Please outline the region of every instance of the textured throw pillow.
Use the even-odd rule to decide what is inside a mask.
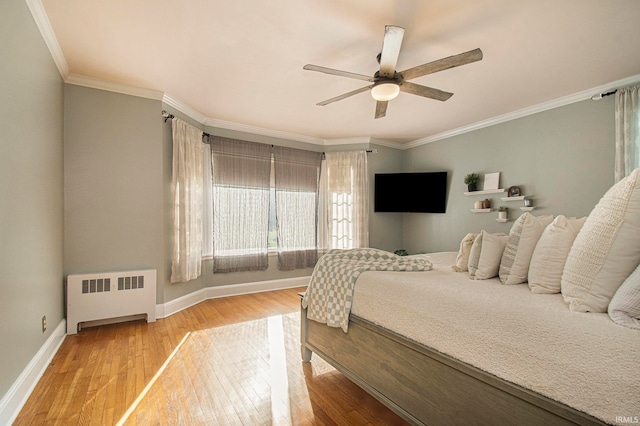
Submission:
[[[492,262],[493,257],[495,257],[497,252],[499,252],[497,267],[499,269],[499,262],[502,255],[502,250],[504,250],[504,245],[500,248],[499,244],[494,237],[501,237],[506,238],[506,235],[501,233],[493,234],[483,230],[475,238],[470,251],[468,266],[469,278],[471,279],[487,279],[491,272],[492,266],[496,262]],[[485,245],[485,241],[489,247],[482,258]],[[478,270],[480,273],[480,278],[477,277]],[[497,268],[496,272],[493,276],[497,276]]]
[[[456,264],[452,266],[452,270],[456,272],[464,272],[468,271],[468,265],[471,248],[477,235],[478,234],[473,233],[469,233],[461,240],[459,251],[456,260]]]
[[[472,280],[474,278],[478,267],[480,255],[481,254],[483,238],[486,233],[483,229],[475,238],[470,251],[468,265],[468,270],[469,276]]]
[[[565,300],[569,305],[569,310],[583,312],[606,312],[610,301],[618,288],[638,265],[640,261],[640,191],[640,169],[636,169],[631,174],[614,185],[601,199],[589,216],[577,237],[569,253],[561,281],[561,291]]]
[[[638,267],[623,283],[618,289],[611,300],[608,309],[609,317],[616,323],[631,328],[640,330],[640,267]]]
[[[482,245],[478,263],[478,267],[475,273],[474,279],[479,280],[483,280],[493,278],[498,276],[501,259],[509,238],[507,235],[501,234],[495,234],[485,233],[482,241]]]
[[[553,222],[546,227],[541,236],[532,255],[528,276],[528,284],[532,293],[560,293],[561,278],[568,254],[575,239],[586,220],[586,217],[580,218],[568,218],[563,215],[558,215]]]
[[[535,216],[525,211],[516,221],[510,230],[508,242],[501,260],[499,271],[499,276],[502,283],[508,285],[519,284],[527,282],[528,272],[531,259],[534,250],[539,239],[547,225],[551,223],[553,219],[553,215]]]

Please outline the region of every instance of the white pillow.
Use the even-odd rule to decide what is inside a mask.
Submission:
[[[640,330],[640,265],[623,283],[618,289],[614,295],[608,307],[608,312],[611,319],[618,324],[631,328]]]
[[[477,280],[483,280],[497,277],[499,271],[501,259],[509,238],[507,235],[501,234],[495,234],[485,233],[484,238],[483,236],[481,251],[478,263],[478,267],[474,277]]]
[[[456,272],[464,272],[468,271],[468,265],[471,248],[477,235],[478,234],[473,233],[469,233],[461,240],[459,251],[456,260],[456,264],[452,266],[452,270]]]
[[[474,278],[478,267],[480,255],[481,254],[483,238],[486,233],[483,229],[475,238],[470,251],[468,265],[468,270],[469,276],[472,280]]]
[[[511,285],[525,283],[527,279],[529,267],[532,255],[537,243],[545,228],[553,219],[553,215],[535,216],[525,211],[516,221],[510,230],[508,242],[501,260],[499,271],[499,275],[500,279],[503,284]]]
[[[569,310],[583,312],[606,312],[610,301],[618,288],[638,265],[640,261],[640,190],[640,168],[636,170],[609,189],[590,214],[578,235],[569,253],[561,281],[561,291],[565,300],[569,305]]]
[[[574,218],[568,218],[563,215],[558,215],[553,222],[546,227],[537,243],[531,259],[528,276],[528,284],[532,293],[560,293],[561,279],[568,254],[575,239],[586,220],[586,217],[578,219]]]

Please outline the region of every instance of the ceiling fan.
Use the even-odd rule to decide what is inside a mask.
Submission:
[[[332,69],[320,66],[308,64],[302,68],[306,70],[316,71],[328,74],[371,82],[372,84],[324,101],[317,103],[321,107],[371,89],[372,96],[376,101],[375,119],[381,118],[386,115],[388,101],[397,97],[400,91],[441,101],[445,101],[451,97],[453,93],[409,82],[408,80],[481,60],[483,56],[482,51],[478,48],[470,51],[431,62],[411,68],[397,73],[396,68],[404,33],[404,28],[396,26],[386,25],[382,51],[377,57],[381,68],[372,77],[365,75]]]

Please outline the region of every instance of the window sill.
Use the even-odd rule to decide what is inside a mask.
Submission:
[[[277,249],[272,249],[268,250],[268,257],[275,257],[279,254],[278,253]],[[208,261],[213,260],[213,255],[205,255],[207,256],[202,256],[202,260],[204,261]],[[318,249],[318,255],[320,256],[324,254],[329,250],[325,249]]]
[[[279,255],[277,250],[269,250],[268,252],[268,256],[271,257]],[[204,255],[206,256],[202,256],[202,260],[205,261],[209,261],[213,260],[213,255]]]

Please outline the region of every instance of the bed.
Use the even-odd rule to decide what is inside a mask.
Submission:
[[[307,318],[307,308],[301,308],[301,349],[303,361],[309,361],[313,353],[327,361],[357,384],[412,424],[546,424],[609,424],[638,423],[640,414],[640,331],[614,324],[607,314],[571,312],[560,294],[532,294],[527,285],[501,285],[498,278],[479,281],[470,280],[468,274],[452,272],[456,252],[423,255],[433,266],[432,270],[408,272],[384,271],[365,271],[359,274],[354,286],[347,332]]]

